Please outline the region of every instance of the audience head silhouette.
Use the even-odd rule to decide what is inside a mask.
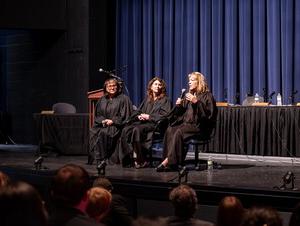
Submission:
[[[244,209],[242,204],[238,198],[234,196],[225,196],[221,201],[218,208],[217,221],[217,226],[240,226],[244,212]]]
[[[246,211],[246,212],[242,221],[241,226],[282,226],[282,220],[279,215],[279,214],[275,209],[267,207],[254,207]]]
[[[198,199],[197,198],[196,192],[192,188],[187,185],[179,185],[179,186],[173,189],[170,193],[169,198],[172,203],[174,207],[175,215],[179,217],[190,218],[194,215],[197,208]]]
[[[109,191],[110,192],[112,192],[113,188],[112,184],[107,178],[103,177],[99,177],[95,179],[93,183],[93,187],[100,187],[105,189]]]
[[[87,195],[88,197],[87,205],[86,210],[87,214],[92,218],[97,219],[95,220],[100,221],[105,217],[109,210],[112,199],[112,197],[111,193],[107,190],[103,188],[98,187],[94,187],[89,190]]]
[[[74,206],[80,203],[86,194],[90,184],[89,180],[89,176],[86,170],[78,165],[72,164],[67,164],[59,169],[53,179],[52,186],[52,193],[53,199],[56,203],[70,206]]]
[[[47,226],[47,213],[42,200],[39,194],[35,188],[28,184],[24,182],[16,182],[8,185],[0,189],[0,213],[1,225],[10,226],[15,226],[19,225],[26,226]]]
[[[293,211],[290,219],[289,226],[299,226],[300,224],[300,203],[298,203],[294,209]]]

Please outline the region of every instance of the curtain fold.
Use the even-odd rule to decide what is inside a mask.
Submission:
[[[148,82],[154,75],[159,76],[167,82],[167,92],[174,102],[180,94],[181,89],[187,87],[187,74],[193,71],[199,71],[204,74],[214,95],[218,101],[226,101],[236,104],[241,103],[248,93],[259,93],[262,97],[264,89],[268,95],[273,91],[282,93],[284,104],[290,104],[292,92],[299,90],[294,99],[299,102],[300,90],[300,2],[295,0],[165,0],[117,0],[116,15],[117,19],[116,34],[116,69],[127,64],[127,70],[120,75],[124,80],[128,88],[130,96],[135,104],[139,104],[145,94]],[[276,103],[275,95],[272,101]]]

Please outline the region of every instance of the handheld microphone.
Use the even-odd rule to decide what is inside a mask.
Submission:
[[[180,99],[183,99],[186,93],[186,89],[184,87],[181,91]]]

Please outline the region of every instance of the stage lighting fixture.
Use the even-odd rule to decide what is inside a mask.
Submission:
[[[284,190],[288,189],[293,190],[297,190],[299,189],[295,188],[295,177],[293,172],[291,171],[287,171],[289,172],[286,172],[284,176],[282,178],[283,183],[280,187],[280,190]],[[290,187],[287,186],[290,185]]]
[[[187,183],[188,179],[188,171],[186,167],[185,166],[181,168],[178,172],[178,181],[180,185],[182,183],[182,179],[184,176],[185,180],[184,178],[184,183]]]
[[[105,176],[106,165],[107,165],[106,161],[101,161],[98,165],[97,163],[97,167],[96,167],[98,172],[98,176]]]
[[[39,156],[36,160],[35,158],[34,165],[36,170],[40,170],[42,167],[43,160],[44,160],[42,156]]]

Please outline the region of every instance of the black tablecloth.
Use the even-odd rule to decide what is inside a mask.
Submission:
[[[279,107],[275,106],[261,107],[245,107],[240,106],[236,107],[219,107],[218,118],[215,136],[209,147],[210,152],[234,154],[260,155],[277,156],[300,156],[300,124],[299,120],[300,116],[300,107],[292,106],[285,106]]]
[[[275,106],[261,107],[248,107],[238,106],[236,107],[219,107],[215,136],[210,143],[207,151],[217,153],[249,155],[282,156],[295,156],[300,157],[300,107],[292,106],[285,106],[279,107]],[[56,114],[49,115],[35,114],[35,117],[39,139],[42,145],[45,144],[54,146],[64,154],[87,154],[89,130],[88,125],[88,114],[68,114],[64,115]]]
[[[34,114],[34,120],[35,120],[37,136],[40,143],[41,147],[46,146],[50,146],[55,148],[59,153],[69,155],[83,155],[87,154],[88,146],[89,127],[88,126],[88,114]]]

